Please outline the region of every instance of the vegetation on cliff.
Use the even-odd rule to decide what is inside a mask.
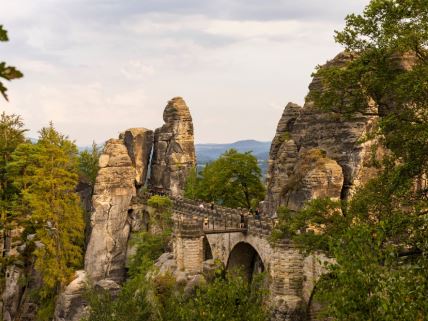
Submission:
[[[34,235],[35,246],[32,247],[29,258],[35,269],[39,274],[43,285],[37,290],[38,302],[42,304],[38,312],[40,320],[49,320],[52,314],[55,298],[64,286],[68,284],[76,269],[82,265],[83,257],[82,248],[83,250],[84,227],[83,212],[78,194],[74,192],[78,182],[78,154],[76,146],[64,136],[59,133],[51,125],[40,130],[40,137],[36,144],[28,143],[20,144],[13,153],[7,168],[8,175],[19,192],[14,201],[10,219],[19,222],[24,229],[23,238],[30,234]]]
[[[377,106],[381,117],[379,126],[372,136],[389,151],[382,160],[374,159],[380,168],[380,175],[358,190],[349,202],[334,202],[323,199],[313,200],[299,214],[282,209],[280,225],[273,235],[291,237],[309,251],[321,251],[334,258],[336,263],[328,265],[329,273],[322,278],[317,286],[316,296],[326,302],[324,313],[338,320],[422,320],[428,315],[428,304],[426,298],[428,291],[428,201],[427,197],[428,187],[426,176],[428,168],[428,50],[428,3],[423,0],[372,0],[362,15],[348,15],[344,30],[336,34],[336,40],[344,46],[353,59],[344,66],[329,66],[319,69],[314,76],[321,78],[322,87],[307,97],[315,102],[315,106],[324,110],[344,113],[351,117],[355,113],[366,113],[368,105]]]
[[[41,130],[37,143],[28,142],[24,136],[23,122],[19,116],[2,113],[0,121],[0,149],[1,212],[0,231],[4,248],[0,263],[2,279],[8,268],[14,266],[23,271],[20,281],[23,293],[22,303],[28,300],[38,303],[38,320],[49,320],[52,316],[55,298],[72,277],[75,269],[81,267],[83,259],[84,220],[80,199],[75,190],[78,183],[78,153],[75,144],[61,134],[51,125]]]
[[[240,153],[233,149],[230,149],[213,162],[207,164],[200,173],[196,173],[196,170],[192,171],[188,178],[185,190],[185,196],[192,199],[198,199],[219,204],[230,207],[240,207],[249,209],[256,207],[260,201],[264,199],[265,192],[265,188],[261,181],[262,175],[256,158],[250,152]]]

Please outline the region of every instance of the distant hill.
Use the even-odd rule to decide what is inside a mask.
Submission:
[[[265,175],[267,168],[267,164],[270,146],[272,142],[262,142],[254,140],[243,140],[232,143],[226,144],[196,144],[195,146],[198,165],[201,166],[205,165],[207,163],[216,159],[222,154],[229,149],[233,148],[240,152],[246,152],[251,151],[254,156],[258,159],[260,167]]]

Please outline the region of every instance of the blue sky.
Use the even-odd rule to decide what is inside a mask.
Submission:
[[[335,56],[341,49],[333,40],[334,30],[343,28],[345,14],[362,11],[369,0],[97,0],[1,0],[0,22],[9,30],[10,42],[0,44],[0,59],[17,66],[24,72],[25,78],[9,83],[10,103],[0,101],[0,109],[22,115],[31,136],[36,137],[38,130],[52,120],[57,128],[81,145],[88,145],[94,140],[100,143],[129,127],[156,128],[162,124],[162,112],[168,100],[175,96],[182,96],[190,107],[194,122],[196,141],[202,143],[215,142],[219,143],[247,139],[271,140],[283,108],[290,101],[302,104],[315,66]]]

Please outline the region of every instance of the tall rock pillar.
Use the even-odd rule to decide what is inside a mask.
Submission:
[[[163,116],[165,124],[161,127],[155,130],[154,137],[154,145],[151,165],[150,184],[151,189],[167,192],[174,196],[182,196],[187,176],[191,168],[196,166],[196,160],[194,142],[194,134],[192,118],[189,109],[184,100],[180,97],[175,97],[169,101],[164,111]]]

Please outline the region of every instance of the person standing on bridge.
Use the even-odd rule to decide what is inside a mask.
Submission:
[[[260,220],[260,210],[258,207],[255,211],[255,218],[256,220]]]
[[[240,226],[238,227],[242,228],[245,228],[245,217],[244,213],[241,212],[240,215]]]

